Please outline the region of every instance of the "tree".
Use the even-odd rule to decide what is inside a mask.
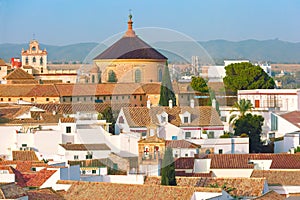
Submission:
[[[201,77],[197,77],[193,76],[192,79],[191,83],[191,87],[196,91],[200,92],[201,93],[208,93],[209,91],[209,89],[207,85],[207,81],[203,78]]]
[[[114,128],[116,121],[116,119],[114,117],[113,112],[111,107],[107,107],[103,112],[98,114],[98,119],[101,120],[99,119],[104,119],[107,121],[105,122],[111,123],[113,124],[109,127],[109,132],[114,134],[115,130]]]
[[[243,134],[247,134],[249,138],[249,144],[250,142],[249,151],[251,153],[257,153],[261,152],[262,146],[260,138],[260,136],[262,132],[262,127],[264,120],[263,116],[257,115],[253,115],[249,113],[239,118],[235,123],[234,134],[235,136],[239,136]]]
[[[253,105],[250,100],[240,99],[237,103],[236,101],[232,107],[233,109],[229,112],[231,113],[235,111],[238,111],[239,113],[239,115],[234,114],[232,115],[231,116],[229,122],[233,122],[238,118],[243,117],[246,113],[247,112],[252,110],[253,109]]]
[[[112,70],[110,70],[108,74],[108,82],[117,82],[117,80],[116,73]]]
[[[169,185],[173,186],[177,185],[176,181],[175,172],[175,165],[174,161],[172,148],[168,147],[167,148],[165,151],[164,157],[162,161],[162,172],[161,181],[161,185]]]
[[[237,63],[229,65],[225,67],[226,72],[226,76],[224,77],[223,81],[225,85],[226,89],[229,89],[236,93],[238,89],[239,90],[258,89],[274,89],[275,87],[275,83],[273,79],[259,66],[253,65],[250,63],[245,62],[243,63]]]
[[[161,86],[160,92],[160,96],[159,105],[162,106],[168,106],[169,104],[169,100],[172,100],[173,106],[176,106],[176,98],[174,93],[173,90],[171,81],[169,71],[167,64],[166,64],[164,68],[164,69]]]

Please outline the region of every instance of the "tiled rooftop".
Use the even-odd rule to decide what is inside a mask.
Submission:
[[[266,178],[268,182],[269,185],[275,185],[294,186],[300,186],[300,170],[254,170],[251,176],[251,177],[258,178]]]
[[[255,200],[282,200],[287,199],[283,196],[282,196],[276,192],[274,191],[270,191],[268,192],[263,195],[259,197],[255,198]]]
[[[135,127],[148,126],[152,124],[156,124],[159,123],[157,115],[161,114],[162,112],[166,112],[168,115],[168,121],[172,124],[176,126],[223,126],[223,125],[216,110],[209,106],[201,106],[193,108],[186,106],[182,107],[175,107],[171,108],[167,107],[152,107],[149,109],[146,107],[123,107],[124,114],[128,123],[130,127]],[[191,115],[191,123],[182,123],[179,114],[182,114],[188,111]]]
[[[177,187],[170,186],[152,185],[151,187],[148,185],[117,184],[113,183],[87,182],[78,182],[62,181],[57,182],[63,184],[71,183],[72,185],[69,189],[64,196],[66,199],[70,199],[74,200],[78,199],[91,200],[89,199],[118,200],[124,199],[137,200],[149,200],[158,199],[163,200],[167,199],[190,200],[194,192],[221,192],[221,190],[217,188],[204,188],[200,187],[196,188],[192,187]]]
[[[175,160],[175,169],[193,169],[194,167],[194,159],[195,161],[194,157],[182,157]]]
[[[67,117],[69,118],[60,118],[61,123],[75,123],[76,121],[76,119],[71,117]]]
[[[18,161],[39,161],[37,156],[36,155],[34,151],[12,151],[13,160]]]
[[[20,68],[18,68],[14,70],[7,75],[1,78],[8,80],[23,79],[31,79],[31,80],[35,79],[34,76],[33,76]]]
[[[293,111],[288,113],[282,114],[279,116],[281,117],[294,125],[299,128],[300,128],[300,111]]]
[[[211,169],[224,168],[254,168],[253,164],[248,164],[249,160],[272,160],[272,163],[270,167],[272,169],[300,169],[300,154],[271,154],[265,153],[267,154],[211,154],[207,155],[207,158],[211,158]]]
[[[27,192],[29,200],[39,200],[43,199],[52,200],[64,200],[63,196],[57,192],[52,189],[48,188],[42,188],[44,189],[32,190],[28,190]]]
[[[16,199],[27,196],[27,194],[25,190],[19,186],[14,183],[7,183],[5,184],[0,184],[0,199]]]
[[[178,186],[191,187],[205,187],[209,188],[217,186],[221,187],[221,186],[225,184],[227,188],[234,188],[234,190],[229,193],[230,195],[235,196],[240,196],[257,197],[262,195],[263,187],[264,189],[265,179],[263,178],[226,178],[196,177],[176,177],[176,181]],[[159,185],[160,183],[160,177],[147,177],[144,184],[153,186],[154,185]]]
[[[95,150],[93,151],[100,150],[111,150],[107,145],[103,143],[104,144],[60,144],[60,146],[61,146],[65,149],[71,151],[90,151]]]
[[[177,148],[188,148],[193,149],[200,148],[201,146],[185,140],[166,140],[166,147]]]

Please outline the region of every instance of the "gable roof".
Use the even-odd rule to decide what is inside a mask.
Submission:
[[[272,190],[273,191],[270,191],[259,197],[255,198],[255,200],[271,200],[269,199],[276,200],[282,200],[286,199],[285,197]]]
[[[194,167],[194,159],[195,161],[194,157],[181,157],[175,160],[175,169],[193,169]]]
[[[177,148],[188,148],[193,149],[200,148],[201,146],[185,140],[166,140],[166,147]]]
[[[205,157],[207,158],[211,158],[211,169],[219,169],[224,168],[222,169],[231,168],[254,168],[254,165],[247,162],[250,160],[272,160],[271,164],[270,169],[300,169],[300,155],[298,154],[271,154],[265,153],[267,154],[209,154]]]
[[[223,125],[217,112],[213,107],[207,106],[198,106],[193,108],[186,106],[176,107],[171,108],[167,107],[152,107],[149,109],[146,107],[123,107],[123,111],[126,118],[127,122],[130,127],[143,127],[148,126],[152,124],[157,124],[159,123],[157,115],[158,115],[164,112],[168,113],[168,122],[176,126],[223,126]],[[184,113],[188,111],[191,115],[191,123],[182,123],[179,115]]]
[[[76,119],[72,117],[69,117],[65,118],[60,118],[60,122],[63,123],[75,123],[76,121]]]
[[[13,160],[24,161],[39,161],[37,156],[36,155],[34,151],[12,151]]]
[[[3,77],[3,79],[10,80],[18,80],[22,79],[21,80],[25,79],[29,80],[33,80],[35,79],[34,76],[33,76],[20,68],[17,68],[7,75]]]
[[[74,200],[79,199],[110,199],[119,200],[124,199],[139,200],[142,198],[143,200],[164,199],[190,200],[194,192],[221,192],[221,190],[217,188],[203,188],[199,187],[197,188],[193,187],[175,186],[169,186],[153,185],[150,187],[149,185],[127,184],[106,183],[96,182],[84,182],[58,181],[59,184],[66,184],[71,183],[71,186],[64,196],[66,199],[70,199]]]
[[[19,186],[14,183],[10,183],[2,184],[0,182],[0,199],[16,199],[27,196],[27,194],[25,190],[24,190]]]
[[[33,174],[29,174],[30,179],[26,182],[26,186],[29,187],[39,187],[43,185],[57,170],[49,170],[45,168]],[[25,174],[23,174],[23,177],[26,179],[29,177]]]
[[[286,113],[279,115],[279,116],[286,120],[297,127],[300,128],[300,111],[294,111]]]
[[[104,143],[102,144],[60,144],[60,146],[61,146],[65,149],[71,151],[90,151],[95,150],[93,151],[102,150],[112,150]]]

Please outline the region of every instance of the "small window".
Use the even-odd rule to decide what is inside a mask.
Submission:
[[[11,98],[8,98],[8,101],[11,101]]]
[[[41,68],[41,73],[43,73],[43,68]]]
[[[172,140],[177,140],[177,136],[172,136]]]
[[[37,168],[33,167],[32,166],[31,171],[36,171],[36,169]]]
[[[188,154],[186,152],[185,157],[188,157]]]
[[[128,96],[128,99],[130,99],[130,96]]]
[[[66,100],[65,96],[64,98],[63,96],[63,102],[67,101]]]
[[[209,131],[208,136],[208,138],[214,138],[214,131]]]
[[[77,97],[77,101],[80,101],[80,99],[81,98]]]
[[[92,174],[96,174],[96,170],[92,170]]]
[[[188,117],[184,117],[184,123],[188,123],[189,122]]]
[[[93,97],[90,97],[90,100],[93,101]]]
[[[148,132],[142,132],[142,137],[146,137],[147,133]]]
[[[3,100],[3,98],[0,99],[2,102]]]
[[[93,154],[92,156],[92,154],[87,154],[86,157],[86,159],[92,159]]]
[[[115,100],[118,100],[118,96],[114,97],[117,99]]]
[[[124,100],[124,96],[122,96],[123,101]]]
[[[21,100],[23,100],[23,98],[18,99]]]
[[[82,174],[86,174],[86,171],[84,170],[83,169]]]
[[[43,58],[41,56],[40,61],[40,65],[43,65]]]
[[[136,95],[134,95],[134,99],[136,99]]]
[[[161,123],[166,122],[166,117],[165,116],[161,116]]]
[[[112,100],[112,96],[110,96],[110,100]]]
[[[26,57],[25,62],[25,64],[28,64],[29,63],[28,59],[29,61],[28,57]]]
[[[34,102],[34,98],[31,98],[31,102]]]
[[[34,56],[32,61],[33,61],[34,64],[36,62],[36,58]]]
[[[178,154],[175,154],[175,158],[178,158]]]
[[[219,149],[219,154],[223,154],[223,149]]]
[[[71,133],[71,128],[72,127],[68,126],[66,128],[66,133]]]
[[[22,144],[22,147],[27,147],[27,144]]]
[[[46,98],[46,101],[49,101],[49,98]]]
[[[142,95],[140,95],[140,101],[142,101]]]
[[[86,97],[84,97],[84,101],[86,101]]]
[[[190,139],[191,137],[191,132],[185,132],[185,139]]]
[[[79,158],[79,156],[78,155],[74,155],[74,160],[78,160]]]

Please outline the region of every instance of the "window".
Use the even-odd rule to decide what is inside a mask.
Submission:
[[[33,167],[32,166],[31,171],[36,171],[36,169],[37,168]]]
[[[177,140],[177,136],[172,136],[172,140]]]
[[[112,100],[112,96],[110,96],[110,100]]]
[[[26,56],[25,63],[25,64],[29,64],[28,56],[27,58]]]
[[[118,100],[118,96],[114,97],[117,99],[115,100]]]
[[[86,171],[84,170],[83,169],[82,174],[86,174]]]
[[[23,98],[19,98],[19,100],[23,100]]]
[[[46,98],[46,101],[49,101],[49,98]]]
[[[130,99],[130,96],[128,96],[128,99]]]
[[[260,106],[260,101],[259,100],[255,100],[255,108],[259,108]]]
[[[92,174],[96,174],[96,170],[92,170]]]
[[[68,126],[66,128],[66,133],[71,133],[71,128],[72,127]]]
[[[2,102],[3,100],[3,98],[0,99]]]
[[[93,97],[90,97],[90,100],[93,101]]]
[[[139,69],[135,70],[135,81],[136,83],[140,83],[141,81],[141,71],[142,70]]]
[[[124,123],[124,119],[123,116],[120,116],[119,119],[119,123]]]
[[[63,102],[67,101],[66,100],[65,96],[64,98],[63,96]]]
[[[90,153],[89,153],[86,155],[86,159],[92,159],[93,155]]]
[[[208,136],[208,138],[214,138],[214,131],[209,131]]]
[[[83,101],[86,101],[86,97],[82,98],[85,100]]]
[[[34,102],[34,98],[31,98],[31,102]]]
[[[134,95],[134,99],[136,99],[136,95]]]
[[[104,95],[103,100],[106,100],[106,96],[105,97]]]
[[[160,68],[158,72],[158,81],[161,82],[162,80],[162,69]]]
[[[78,160],[79,158],[79,156],[78,155],[74,155],[74,160]]]
[[[43,58],[41,56],[40,61],[40,65],[43,65]]]
[[[124,96],[122,96],[122,100],[124,100]]]
[[[278,117],[272,113],[271,114],[271,131],[279,130],[278,129]]]
[[[191,137],[191,132],[185,132],[185,139],[190,139]]]
[[[184,123],[188,123],[189,122],[188,117],[184,117]]]
[[[188,157],[188,154],[186,152],[185,157]]]
[[[8,101],[11,101],[11,98],[8,98]]]
[[[27,147],[27,144],[22,144],[22,147]]]
[[[80,101],[80,99],[81,98],[77,97],[77,101]]]
[[[41,73],[43,73],[43,68],[41,68]]]
[[[34,56],[32,61],[34,62],[32,63],[36,63],[36,58]]]
[[[142,95],[140,95],[140,101],[142,101]]]
[[[205,152],[205,154],[211,154],[211,152],[208,148]]]
[[[223,149],[219,149],[219,154],[223,154]]]
[[[161,116],[161,123],[166,122],[166,117],[165,116]]]
[[[117,163],[113,163],[113,168],[114,170],[118,170],[118,164]]]
[[[146,137],[147,133],[148,132],[142,132],[142,137]]]
[[[95,75],[92,75],[92,83],[95,83]]]
[[[175,158],[178,158],[178,154],[175,154]]]
[[[34,45],[32,48],[32,51],[36,51],[36,47]]]

